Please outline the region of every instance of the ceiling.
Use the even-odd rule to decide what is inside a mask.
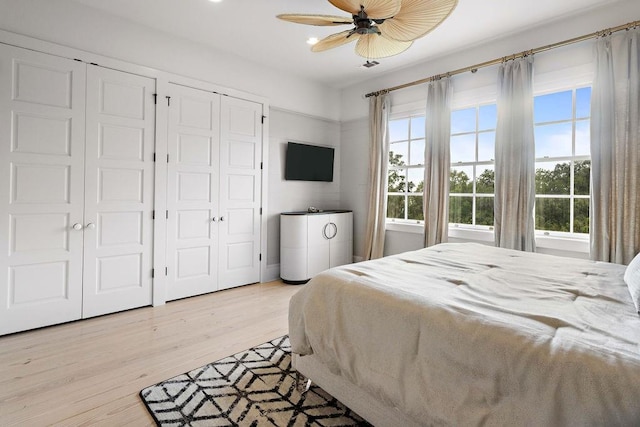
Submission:
[[[313,36],[321,38],[349,27],[318,27],[289,23],[274,18],[279,13],[298,13],[347,15],[324,0],[227,0],[217,3],[206,0],[72,0],[79,3],[176,36],[234,54],[259,64],[309,78],[337,88],[345,87],[359,80],[428,60],[441,55],[536,26],[593,8],[613,3],[620,0],[461,0],[449,18],[433,31],[415,42],[411,48],[400,55],[379,60],[380,65],[369,69],[362,67],[365,60],[354,53],[354,45],[350,44],[320,53],[312,53],[306,39]]]

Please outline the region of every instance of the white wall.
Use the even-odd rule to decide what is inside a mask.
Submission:
[[[193,78],[268,98],[271,104],[281,108],[336,120],[339,120],[339,91],[297,76],[270,69],[256,63],[146,27],[142,27],[130,21],[103,13],[95,9],[65,0],[0,0],[0,29],[144,66]]]
[[[269,155],[269,175],[268,226],[267,239],[268,243],[267,264],[270,276],[274,278],[279,277],[279,268],[280,256],[279,252],[280,232],[279,214],[283,212],[307,210],[310,205],[324,210],[342,208],[348,208],[341,204],[341,160],[340,126],[339,122],[278,109],[272,107],[269,116],[270,124]],[[334,170],[334,182],[320,182],[286,181],[284,177],[284,173],[286,146],[288,141],[335,147]]]
[[[342,193],[344,206],[353,210],[356,234],[354,244],[354,256],[358,258],[364,255],[363,237],[368,201],[365,195],[368,191],[368,99],[363,97],[367,93],[461,68],[623,24],[640,18],[640,1],[634,0],[618,3],[580,15],[517,34],[507,34],[502,38],[488,42],[424,63],[378,77],[344,89],[341,97],[343,126],[342,133],[342,160],[349,169],[343,171]],[[538,91],[550,90],[562,84],[567,74],[585,81],[590,81],[593,40],[535,55],[535,66]],[[465,95],[475,95],[479,89],[489,96],[497,78],[496,67],[479,70],[475,75],[470,73],[453,77],[454,92],[458,93],[457,102],[464,103]],[[422,234],[397,231],[386,231],[385,255],[422,248]],[[392,110],[409,105],[421,105],[425,101],[424,86],[417,86],[391,93]],[[583,250],[565,250],[561,247],[539,248],[539,252],[559,254],[584,258],[589,256],[583,251],[588,249],[587,243]]]

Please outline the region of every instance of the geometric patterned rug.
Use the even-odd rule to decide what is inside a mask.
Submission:
[[[370,426],[365,421],[319,387],[313,384],[305,393],[304,387],[305,381],[292,369],[288,336],[287,335],[141,390],[140,395],[158,426],[293,426]]]

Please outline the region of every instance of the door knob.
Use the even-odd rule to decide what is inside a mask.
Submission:
[[[217,222],[218,220],[218,218],[217,217],[213,217],[211,221],[213,222]]]
[[[225,220],[224,216],[221,216],[220,219],[221,222],[225,221]]]
[[[93,223],[88,223],[86,226],[87,229],[93,229],[91,230],[95,229],[96,225]]]
[[[80,230],[84,227],[79,223],[76,223],[71,227],[75,230]]]

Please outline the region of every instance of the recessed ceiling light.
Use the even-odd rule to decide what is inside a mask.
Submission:
[[[222,0],[208,0],[211,2],[217,3],[222,2]]]
[[[310,37],[306,42],[311,45],[315,45],[320,40],[316,37]]]

